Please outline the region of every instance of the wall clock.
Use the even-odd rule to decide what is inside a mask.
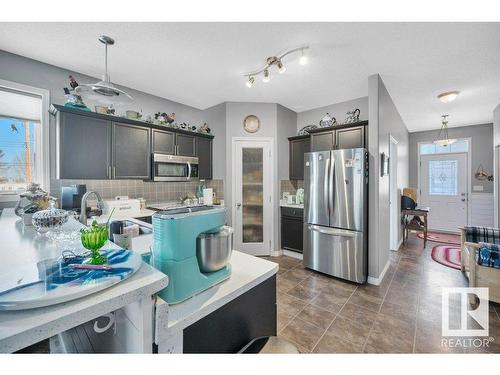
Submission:
[[[249,133],[256,133],[260,128],[260,120],[257,116],[253,115],[250,115],[246,116],[243,122],[244,130]]]

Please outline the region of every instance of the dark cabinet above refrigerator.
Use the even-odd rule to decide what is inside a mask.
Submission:
[[[304,180],[304,154],[308,152],[314,152],[340,149],[361,148],[368,149],[367,134],[368,121],[361,121],[356,123],[324,128],[320,128],[309,131],[310,135],[289,137],[289,180]]]

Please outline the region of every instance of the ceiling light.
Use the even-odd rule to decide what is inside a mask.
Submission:
[[[457,97],[460,92],[458,91],[449,91],[451,92],[447,92],[439,94],[437,97],[440,101],[444,103],[448,103],[454,101]]]
[[[269,70],[267,69],[264,70],[264,74],[262,80],[265,83],[269,82],[270,80]]]
[[[252,88],[253,85],[255,81],[254,77],[250,76],[249,75],[247,82],[246,80],[246,85],[248,88]]]
[[[283,64],[281,60],[282,59],[278,59],[276,63],[276,64],[278,68],[279,73],[282,74],[286,71],[286,67]]]
[[[249,88],[253,86],[254,82],[254,77],[262,74],[262,81],[266,83],[270,82],[270,67],[276,66],[280,74],[282,74],[287,70],[283,63],[283,58],[291,54],[301,52],[301,56],[299,61],[301,65],[307,64],[308,58],[304,51],[308,49],[308,45],[299,47],[287,50],[275,56],[271,56],[266,59],[265,64],[261,67],[257,69],[243,74],[244,77],[248,78],[246,84]]]
[[[434,141],[434,144],[444,147],[448,146],[456,142],[456,139],[450,139],[448,133],[448,123],[447,119],[448,115],[442,115],[442,124],[438,137],[438,139]]]
[[[301,51],[301,56],[299,60],[299,64],[303,66],[306,65],[307,65],[308,61],[308,57],[304,52],[304,50]]]
[[[97,39],[105,45],[105,71],[102,77],[102,81],[92,84],[82,84],[75,88],[75,92],[83,94],[90,99],[102,101],[108,103],[125,104],[133,100],[132,96],[125,92],[115,87],[111,82],[107,67],[107,54],[108,46],[114,45],[115,41],[110,37],[102,35]]]

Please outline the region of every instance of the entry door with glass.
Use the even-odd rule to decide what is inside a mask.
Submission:
[[[272,177],[271,142],[264,140],[235,140],[233,146],[233,198],[233,226],[235,230],[234,246],[236,250],[255,255],[270,255],[273,226],[272,193]]]
[[[436,230],[457,232],[458,228],[467,225],[468,209],[468,160],[467,153],[451,153],[447,154],[421,155],[420,178],[420,205],[431,209],[428,218],[428,223],[429,229]]]

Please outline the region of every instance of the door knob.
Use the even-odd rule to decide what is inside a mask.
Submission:
[[[464,202],[467,200],[464,198],[462,198],[461,201]]]
[[[239,209],[241,207],[241,203],[237,203],[236,205]]]

